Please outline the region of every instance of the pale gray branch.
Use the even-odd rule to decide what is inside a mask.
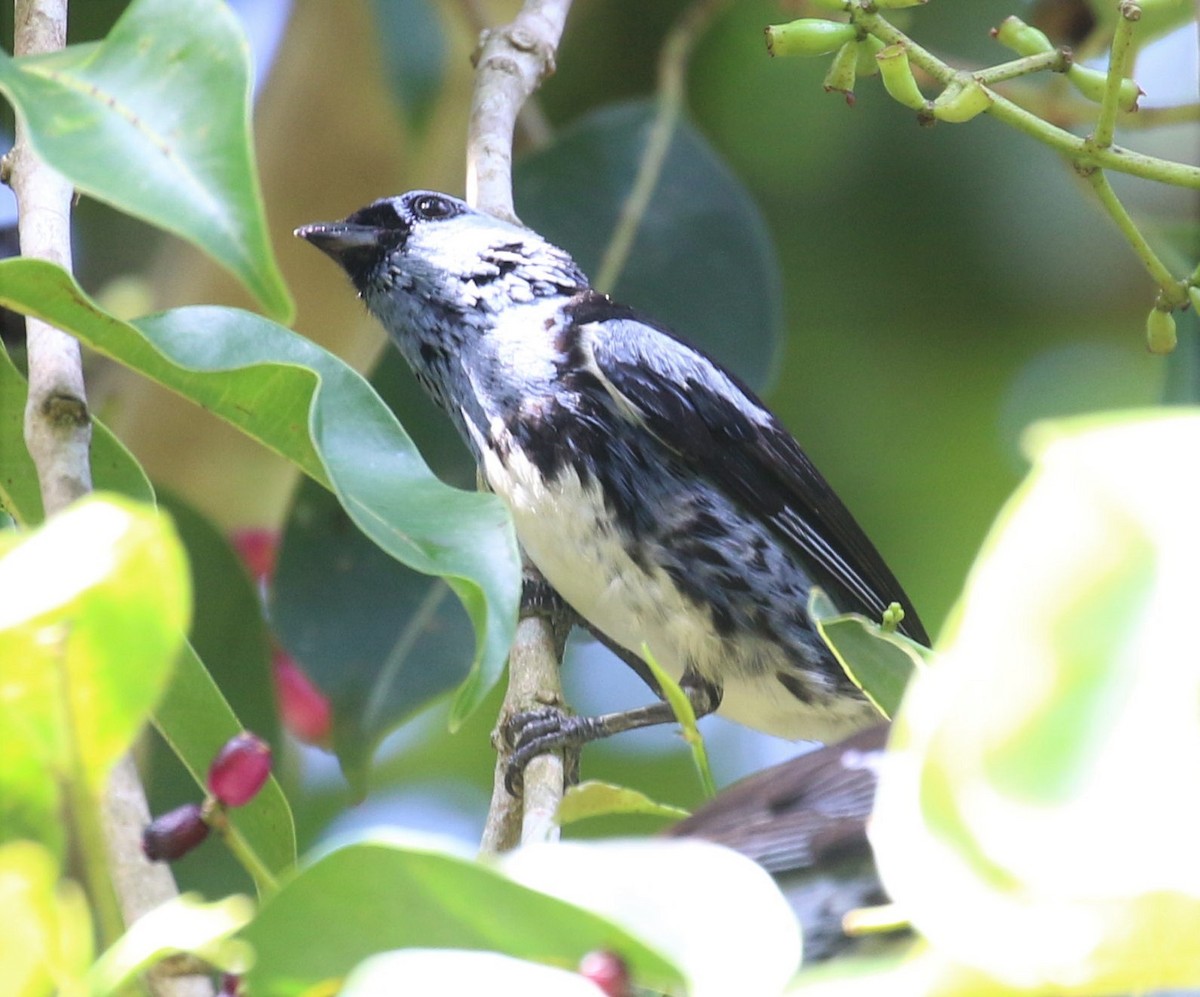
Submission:
[[[26,321],[29,374],[29,388],[24,427],[26,443],[37,469],[46,515],[52,514],[91,490],[89,455],[91,427],[84,388],[79,346],[73,338],[31,317]],[[47,260],[71,270],[70,214],[73,191],[71,185],[37,158],[29,145],[26,130],[18,118],[15,144],[7,163],[10,184],[17,199],[21,255]],[[17,55],[55,51],[65,43],[67,0],[16,0],[14,50]]]
[[[516,221],[512,190],[513,137],[517,118],[524,103],[554,70],[554,58],[570,5],[570,0],[528,0],[509,25],[485,31],[477,58],[477,72],[468,128],[466,200],[473,205],[501,217]]]

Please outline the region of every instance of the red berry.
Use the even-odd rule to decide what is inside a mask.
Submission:
[[[229,740],[220,751],[210,766],[207,782],[209,791],[223,804],[230,807],[238,807],[246,804],[258,793],[270,775],[271,765],[271,749],[262,739],[249,732],[242,732]]]
[[[313,684],[304,672],[284,650],[276,648],[273,658],[273,673],[282,721],[287,730],[303,742],[324,747],[329,746],[332,727],[332,711],[328,700]]]
[[[630,997],[632,990],[628,967],[622,958],[613,952],[605,950],[596,950],[585,955],[579,964],[579,974],[593,983],[608,997]]]
[[[260,585],[269,583],[274,573],[279,537],[278,531],[264,528],[245,528],[233,531],[230,537],[231,543],[242,559],[255,582]]]
[[[150,861],[173,861],[186,854],[205,840],[210,830],[202,815],[201,804],[189,803],[156,817],[142,832],[142,850]]]
[[[235,974],[231,974],[227,973],[222,975],[220,989],[215,997],[243,997],[245,992],[241,984],[241,977]]]

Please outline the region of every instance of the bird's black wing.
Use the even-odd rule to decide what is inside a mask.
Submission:
[[[592,291],[576,297],[569,308],[583,360],[628,418],[635,419],[679,459],[706,476],[749,514],[769,524],[795,552],[816,583],[827,591],[841,610],[878,618],[892,601],[900,603],[906,615],[900,629],[914,639],[927,644],[929,639],[907,595],[855,520],[791,435],[744,384],[708,356],[660,326]]]

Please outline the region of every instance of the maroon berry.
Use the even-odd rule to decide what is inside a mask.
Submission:
[[[579,974],[594,984],[608,997],[630,997],[632,990],[628,967],[622,958],[613,952],[605,950],[596,950],[585,955],[579,965]]]
[[[235,974],[227,974],[222,975],[220,988],[215,997],[243,997],[245,991],[241,984],[241,977]]]
[[[284,650],[276,648],[273,658],[273,674],[282,721],[286,729],[302,742],[327,748],[330,742],[332,727],[332,711],[328,700],[313,684],[306,674]]]
[[[150,861],[174,861],[186,854],[205,840],[210,830],[202,815],[201,804],[189,803],[156,817],[142,832],[142,850]]]
[[[242,732],[229,740],[220,751],[210,766],[207,782],[208,789],[217,800],[228,807],[238,807],[246,804],[259,792],[269,776],[271,768],[271,749],[263,740],[249,732]]]

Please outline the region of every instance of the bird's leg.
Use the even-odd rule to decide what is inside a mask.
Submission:
[[[522,619],[539,617],[545,620],[550,631],[555,659],[561,666],[567,639],[574,625],[583,625],[583,619],[565,602],[554,588],[527,561],[523,577],[519,614]],[[533,756],[555,750],[562,754],[564,785],[569,786],[579,782],[579,751],[577,747],[565,745],[544,751],[534,751],[520,762],[521,773]],[[547,706],[513,715],[503,719],[493,737],[494,743],[511,746],[513,742],[508,732],[512,725],[523,717],[551,712],[566,717],[566,713],[560,706]],[[520,790],[515,791],[512,779],[513,763],[510,758],[506,772],[505,785],[511,796],[517,796]]]
[[[584,621],[561,597],[553,587],[537,572],[527,571],[523,576],[519,614],[522,618],[543,617],[549,621],[555,644],[556,655],[561,662],[567,637],[574,625],[584,625]]]
[[[574,751],[577,765],[578,751],[584,744],[630,730],[674,722],[676,717],[669,703],[659,702],[644,707],[593,717],[579,717],[566,714],[563,710],[552,707],[511,716],[501,729],[502,737],[513,747],[504,783],[511,795],[519,795],[525,766],[536,756],[550,751]],[[713,712],[720,706],[721,691],[718,687],[688,671],[681,679],[680,688],[687,696],[698,719]],[[642,675],[646,667],[642,662],[637,671]]]

